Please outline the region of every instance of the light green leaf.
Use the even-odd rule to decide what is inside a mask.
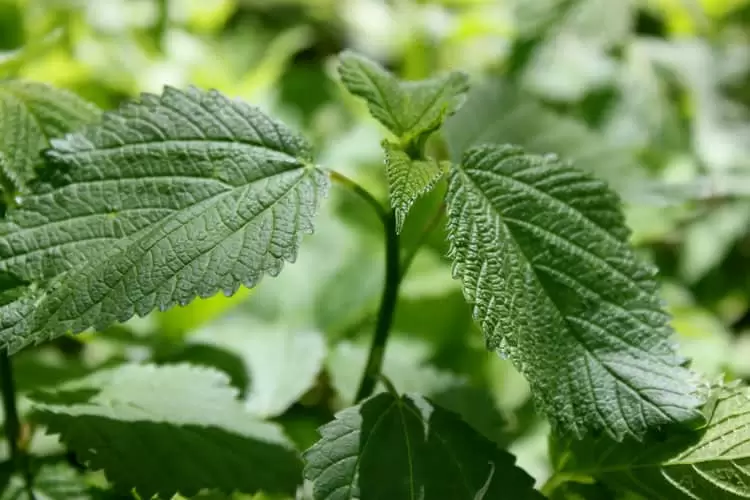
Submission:
[[[514,457],[480,436],[454,414],[417,395],[406,395],[398,398],[389,393],[382,393],[337,414],[336,419],[320,429],[322,439],[305,453],[305,477],[314,482],[314,500],[332,500],[360,498],[360,491],[366,492],[366,497],[389,499],[424,498],[441,498],[455,500],[476,500],[496,498],[531,499],[543,498],[533,487],[533,480],[526,473],[514,466]]]
[[[36,500],[56,499],[75,500],[89,500],[93,497],[88,491],[86,484],[77,472],[69,466],[62,464],[56,465],[43,465],[35,475],[33,481],[33,493]],[[27,492],[24,479],[18,475],[13,475],[0,493],[0,500],[32,500]]]
[[[412,160],[407,153],[400,149],[397,145],[384,141],[385,161],[391,206],[395,212],[397,233],[400,233],[409,210],[417,198],[430,191],[440,179],[449,166],[450,162],[439,162],[433,159],[421,160]]]
[[[446,120],[443,130],[451,155],[451,160],[456,163],[460,162],[465,152],[472,147],[488,144],[516,144],[531,153],[540,154],[554,153],[574,162],[578,168],[594,174],[610,183],[619,190],[628,190],[644,176],[633,152],[626,147],[611,142],[582,122],[567,116],[560,115],[546,108],[531,95],[523,92],[506,80],[491,79],[473,87],[465,104],[455,115]]]
[[[320,332],[312,330],[301,330],[261,323],[250,318],[240,316],[212,323],[203,328],[190,339],[191,343],[206,344],[226,349],[240,357],[246,368],[250,385],[245,401],[246,410],[259,417],[274,417],[283,413],[313,387],[322,368],[326,352],[325,338]]]
[[[54,143],[54,148],[47,153],[50,174],[37,194],[26,197],[18,208],[9,211],[0,243],[0,271],[8,271],[30,282],[54,279],[54,285],[45,290],[20,324],[0,332],[0,344],[14,351],[30,343],[52,338],[68,331],[76,333],[93,326],[100,329],[112,323],[147,314],[155,308],[164,309],[221,291],[230,296],[242,284],[252,288],[264,274],[277,275],[286,261],[294,261],[303,234],[313,232],[312,220],[328,186],[328,177],[311,163],[309,144],[304,139],[248,104],[228,99],[215,91],[166,89],[162,97],[144,94],[140,103],[127,103],[116,112],[106,114],[102,123]]]
[[[52,87],[42,83],[13,80],[0,80],[0,161],[2,167],[3,189],[7,191],[10,187],[19,192],[35,175],[35,169],[40,167],[42,160],[40,153],[47,146],[50,138],[57,137],[94,121],[100,117],[100,112],[96,107],[70,92]]]
[[[454,72],[426,80],[402,82],[375,62],[349,51],[344,51],[340,56],[340,64],[338,69],[342,82],[350,93],[364,99],[367,103],[371,114],[405,144],[417,141],[440,127],[444,119],[455,112],[461,105],[468,88],[468,76],[460,72]]]
[[[144,499],[158,493],[166,498],[178,492],[188,496],[205,489],[253,493],[259,490],[293,493],[299,480],[301,465],[293,446],[276,425],[256,420],[244,410],[224,375],[216,371],[187,365],[157,366],[126,365],[115,369],[96,373],[84,379],[63,385],[54,392],[36,396],[35,419],[45,425],[50,433],[59,434],[61,441],[92,469],[103,469],[109,481],[123,489],[136,488]]]
[[[555,443],[553,448],[559,474],[564,477],[590,477],[598,479],[621,490],[630,490],[648,499],[688,500],[709,499],[721,500],[750,498],[750,388],[734,386],[719,388],[714,408],[709,407],[710,421],[704,430],[693,433],[670,433],[666,439],[663,433],[655,433],[645,444],[630,441],[615,443],[605,438],[584,441],[564,440]]]
[[[544,411],[557,431],[582,437],[588,431],[603,430],[617,441],[628,435],[640,438],[653,426],[697,421],[701,417],[694,375],[684,367],[672,341],[668,315],[661,309],[654,269],[639,260],[627,243],[628,235],[617,196],[602,183],[550,157],[526,155],[517,147],[478,147],[468,151],[462,164],[453,168],[447,197],[454,276],[463,282],[465,296],[474,309],[474,316],[484,331],[488,348],[509,357],[529,381],[538,407]]]

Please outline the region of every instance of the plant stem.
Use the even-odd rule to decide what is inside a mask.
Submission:
[[[372,394],[380,376],[388,337],[392,324],[397,302],[398,290],[400,282],[400,257],[399,238],[396,232],[395,216],[392,210],[384,220],[385,228],[385,240],[386,258],[385,281],[379,310],[374,333],[364,373],[354,402],[359,402]]]
[[[34,498],[32,490],[32,480],[25,453],[20,447],[20,436],[21,426],[16,403],[17,396],[10,357],[6,350],[0,351],[0,390],[2,393],[2,399],[5,418],[4,424],[6,437],[9,447],[11,460],[14,465],[15,470],[21,472],[25,480],[27,492],[30,498]]]
[[[356,194],[371,206],[387,229],[389,215],[380,202],[376,199],[365,189],[351,179],[340,173],[329,169],[329,175],[332,181],[337,182],[351,191]]]

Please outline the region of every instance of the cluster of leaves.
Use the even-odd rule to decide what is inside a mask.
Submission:
[[[128,359],[95,360],[90,367],[61,364],[20,401],[27,420],[19,445],[29,462],[11,456],[0,471],[1,498],[116,498],[123,491],[140,497],[254,495],[252,498],[611,498],[616,493],[648,498],[745,498],[750,496],[747,428],[748,387],[711,382],[713,373],[701,374],[677,350],[670,318],[661,303],[655,268],[632,248],[620,197],[600,176],[629,197],[633,188],[609,176],[618,169],[637,170],[635,156],[612,148],[610,140],[521,88],[520,79],[539,82],[539,64],[524,59],[566,39],[565,23],[540,24],[534,36],[520,41],[505,77],[474,85],[470,96],[467,74],[453,72],[424,80],[401,81],[378,64],[348,50],[339,56],[338,73],[345,90],[362,100],[389,137],[381,142],[389,208],[314,154],[314,146],[300,134],[243,100],[232,100],[217,92],[166,87],[161,95],[148,94],[107,113],[59,88],[12,79],[0,81],[0,166],[4,206],[0,224],[0,348],[15,362],[19,387],[42,375],[37,360],[24,373],[23,356],[33,344],[63,346],[93,329],[115,342],[146,348]],[[297,259],[304,235],[312,233],[332,180],[353,189],[376,208],[385,228],[388,249],[383,307],[377,320],[370,360],[386,351],[383,377],[375,394],[356,388],[364,367],[366,380],[382,370],[367,360],[368,349],[356,342],[342,342],[331,349],[311,324],[304,331],[273,326],[273,311],[265,324],[242,318],[211,324],[184,343],[137,335],[136,315],[169,324],[175,305],[218,309],[218,315],[228,302],[201,301],[222,292],[229,297],[253,287]],[[461,377],[398,358],[399,350],[411,348],[377,334],[404,325],[400,310],[412,306],[395,295],[410,293],[407,272],[423,242],[415,229],[424,208],[439,222],[446,220],[446,253],[470,315],[484,334],[486,348],[509,360],[528,383],[535,407],[551,424],[552,479],[539,491],[507,448],[510,440],[493,402],[473,392]],[[39,452],[37,428],[57,438],[76,459]],[[368,302],[370,288],[359,268],[344,269],[365,297],[334,297],[334,300]],[[314,398],[327,410],[313,416],[304,399]],[[323,424],[312,441],[303,426]],[[316,327],[333,323],[317,310]],[[464,309],[448,310],[451,321],[459,321]],[[443,297],[429,305],[431,314],[444,305]],[[559,2],[563,15],[576,2]],[[104,479],[79,472],[104,471]],[[330,404],[332,387],[340,400]],[[440,132],[450,152],[443,153]]]

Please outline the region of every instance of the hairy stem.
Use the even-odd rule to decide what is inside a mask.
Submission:
[[[0,351],[0,390],[2,393],[2,399],[5,419],[4,424],[6,438],[9,446],[11,460],[14,465],[15,470],[21,472],[24,477],[29,498],[33,499],[34,497],[32,490],[32,480],[25,453],[20,447],[21,426],[16,403],[17,397],[16,390],[10,357],[6,350]]]
[[[400,282],[400,265],[399,238],[397,233],[394,213],[390,212],[384,220],[385,226],[385,242],[386,258],[385,281],[379,310],[374,333],[364,373],[354,402],[359,402],[372,394],[380,377],[388,336],[390,332],[397,302],[398,290]]]

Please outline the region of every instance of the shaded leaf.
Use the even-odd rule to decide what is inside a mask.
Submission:
[[[396,231],[400,233],[409,210],[417,198],[430,191],[441,178],[444,172],[450,164],[449,162],[439,162],[433,159],[423,160],[411,160],[408,154],[391,143],[384,141],[386,173],[388,182],[391,205],[395,212],[396,220]]]
[[[93,470],[103,469],[110,482],[123,489],[136,488],[143,498],[158,494],[167,497],[176,493],[191,495],[203,489],[214,489],[227,492],[238,491],[252,493],[258,490],[293,493],[299,479],[301,464],[293,446],[276,425],[256,420],[244,410],[227,378],[219,372],[187,365],[153,366],[126,365],[115,369],[99,372],[84,379],[66,384],[51,393],[57,403],[36,402],[35,419],[45,425],[50,433],[59,434],[62,442]],[[50,398],[37,396],[36,401]]]
[[[711,417],[708,425],[698,433],[654,432],[644,444],[630,441],[615,443],[605,438],[581,441],[563,440],[554,445],[555,460],[559,465],[558,473],[579,477],[594,477],[622,490],[628,490],[641,494],[644,498],[679,499],[743,499],[750,496],[750,391],[747,387],[733,387],[717,388],[716,400],[706,408]]]
[[[445,118],[455,112],[463,102],[464,95],[468,90],[468,76],[462,73],[454,72],[426,80],[402,82],[375,62],[349,51],[344,51],[340,56],[340,63],[338,70],[342,82],[349,92],[364,99],[367,103],[371,114],[394,134],[405,144],[415,141],[439,128]]]
[[[206,92],[193,88],[183,91],[167,88],[161,97],[145,94],[139,103],[127,103],[116,112],[106,114],[102,123],[55,142],[48,154],[50,176],[37,194],[26,197],[21,206],[8,212],[0,247],[0,271],[10,271],[29,281],[54,280],[54,284],[45,289],[22,322],[0,332],[0,344],[14,351],[30,343],[52,338],[68,331],[76,333],[90,327],[100,328],[158,308],[162,310],[222,291],[229,296],[241,285],[253,287],[264,274],[277,275],[286,261],[294,261],[303,234],[312,232],[312,220],[328,186],[328,177],[311,163],[309,146],[304,139],[249,105],[228,99],[215,91]]]
[[[314,499],[319,500],[362,498],[404,499],[411,498],[439,498],[447,500],[505,498],[544,498],[533,489],[533,481],[526,473],[514,466],[514,457],[479,435],[454,414],[417,395],[395,396],[389,393],[382,393],[337,414],[336,419],[320,428],[322,439],[305,453],[305,477],[314,482]]]
[[[488,348],[509,357],[528,380],[538,407],[546,413],[557,431],[582,436],[588,431],[603,430],[617,441],[628,435],[640,439],[651,426],[700,421],[698,389],[693,376],[675,350],[668,315],[662,310],[653,268],[640,261],[628,245],[628,234],[617,197],[605,184],[551,158],[524,154],[518,147],[479,147],[468,151],[462,164],[452,169],[448,197],[449,229],[455,277],[463,281],[465,297],[474,306],[474,315],[484,332]]]

